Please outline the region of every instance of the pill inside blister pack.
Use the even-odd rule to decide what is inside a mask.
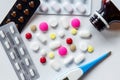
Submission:
[[[20,33],[22,31],[24,27],[32,16],[38,7],[40,3],[40,1],[38,0],[17,0],[16,2],[11,9],[5,18],[2,22],[1,25],[7,24],[8,23],[12,21],[13,23],[14,21]]]
[[[54,14],[69,15],[86,15],[87,16],[91,14],[91,1],[93,0],[41,0],[41,4],[39,8],[38,13],[43,14]]]
[[[39,69],[41,75],[40,79],[49,80],[47,79],[56,80],[56,78],[66,70],[68,70],[71,68],[76,67],[84,62],[86,58],[87,53],[92,53],[94,52],[94,48],[93,47],[89,42],[89,41],[92,37],[92,34],[90,30],[86,29],[81,29],[84,27],[82,23],[82,20],[78,17],[57,17],[46,16],[46,18],[37,18],[34,23],[34,21],[28,25],[28,27],[29,29],[23,34],[26,42],[26,44],[30,44],[29,48],[33,54],[37,55],[36,59],[39,61],[39,65],[38,63],[35,64],[38,64],[40,68]],[[49,69],[50,73],[49,75],[48,71]],[[49,77],[45,77],[46,74]],[[53,76],[55,77],[52,77]]]
[[[32,61],[30,56],[28,52],[26,47],[25,46],[23,41],[14,23],[12,22],[10,23],[9,23],[5,25],[0,28],[0,40],[3,46],[10,61],[19,79],[20,80],[36,80],[39,76],[38,72],[37,71],[35,66],[34,65],[33,61]]]

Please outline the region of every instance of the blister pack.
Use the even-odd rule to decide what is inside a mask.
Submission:
[[[16,2],[11,9],[5,18],[2,22],[1,25],[7,24],[8,23],[12,21],[13,23],[14,21],[17,27],[19,32],[21,32],[24,27],[32,16],[38,7],[40,3],[40,1],[38,0],[17,0]]]
[[[30,56],[24,43],[14,23],[12,22],[9,23],[0,27],[0,40],[2,44],[4,49],[5,49],[7,55],[16,73],[19,79],[20,80],[36,80],[39,76],[39,75],[35,66],[34,65],[34,64]]]
[[[86,15],[87,16],[91,14],[91,0],[41,0],[41,4],[39,8],[39,13],[42,14],[54,14],[69,15]]]

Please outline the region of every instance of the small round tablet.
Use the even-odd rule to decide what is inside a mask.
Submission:
[[[36,25],[31,25],[33,26],[30,26],[31,31],[34,32],[38,29],[37,28]]]
[[[39,29],[43,32],[49,31],[48,30],[48,23],[46,22],[41,22],[39,26]]]
[[[41,57],[40,60],[40,61],[42,64],[46,63],[46,58],[45,57]]]
[[[50,36],[50,37],[52,40],[56,39],[56,34],[55,33],[51,33]]]
[[[35,51],[35,52],[39,50],[40,46],[38,42],[32,42],[31,47],[32,50]]]
[[[28,32],[28,33],[25,34],[26,39],[31,39],[32,38],[32,34]]]
[[[64,38],[65,34],[66,33],[62,30],[61,29],[58,33],[58,35],[60,38]]]
[[[53,52],[50,52],[48,55],[50,59],[53,59],[55,56]]]
[[[73,44],[71,46],[70,44],[70,49],[72,52],[76,51],[76,46],[77,45]]]
[[[73,42],[72,38],[67,38],[66,41],[67,44],[72,44]]]
[[[70,32],[71,32],[72,35],[76,35],[77,34],[77,30],[74,28],[72,28]]]
[[[50,21],[50,25],[52,28],[56,28],[58,26],[58,22],[57,19],[51,19]]]
[[[89,45],[87,50],[90,54],[91,53],[94,51],[94,47],[90,45]]]
[[[46,56],[47,55],[47,51],[44,49],[43,48],[40,52],[40,53],[42,56]]]
[[[67,48],[63,46],[61,46],[58,50],[58,52],[60,56],[64,56],[67,55]]]
[[[81,42],[79,48],[80,46],[80,50],[83,51],[87,51],[88,47],[88,44],[85,42]]]
[[[76,18],[73,18],[71,21],[71,26],[76,29],[78,29],[79,28],[81,24],[80,19]]]

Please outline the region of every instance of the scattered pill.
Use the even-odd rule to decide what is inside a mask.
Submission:
[[[10,30],[12,34],[13,33],[14,35],[15,32],[13,26],[10,26]]]
[[[72,44],[73,42],[72,38],[67,38],[66,41],[67,44]]]
[[[10,47],[10,45],[8,41],[5,41],[5,45],[8,50]]]
[[[30,28],[32,32],[35,32],[37,29],[36,25],[32,25]]]
[[[79,31],[79,36],[82,38],[90,38],[91,36],[91,34],[89,30],[81,30],[83,31]]]
[[[74,28],[72,28],[70,32],[71,32],[72,35],[76,35],[77,34],[77,30]]]
[[[25,53],[23,49],[24,48],[20,48],[20,52],[23,56]]]
[[[50,25],[52,28],[56,28],[58,26],[58,22],[57,19],[54,19],[50,20]]]
[[[79,48],[80,46],[80,50],[84,52],[87,51],[88,47],[88,44],[85,42],[81,42]]]
[[[47,55],[47,51],[44,49],[43,48],[40,52],[40,53],[42,56],[46,56]]]
[[[56,71],[60,71],[61,67],[58,61],[54,60],[53,62],[52,60],[50,64],[52,68]]]
[[[15,66],[17,70],[20,70],[20,65],[17,63],[15,63]]]
[[[61,46],[58,50],[59,55],[63,57],[63,56],[67,55],[67,48],[63,46]]]
[[[46,22],[41,22],[39,26],[39,29],[43,32],[49,31],[48,30],[48,23]]]
[[[10,56],[12,60],[13,59],[14,61],[15,57],[15,56],[13,52],[10,52]]]
[[[28,67],[30,64],[30,62],[28,58],[25,58],[25,62]]]
[[[45,57],[41,57],[40,60],[40,61],[42,64],[46,63],[46,58]]]
[[[60,19],[61,27],[62,25],[64,29],[69,29],[69,22],[67,18],[65,17],[64,17]]]
[[[71,24],[73,28],[78,29],[80,27],[81,23],[79,19],[77,18],[73,18],[71,22]]]
[[[67,66],[72,63],[74,58],[72,57],[74,56],[67,56],[69,57],[65,58],[63,64],[65,64]]]
[[[25,77],[23,73],[20,73],[20,76],[21,80],[25,80]]]
[[[90,53],[92,53],[94,50],[93,46],[89,45],[87,51]]]
[[[32,38],[32,34],[30,33],[26,33],[25,35],[26,39],[31,39]]]
[[[62,30],[58,32],[58,35],[60,38],[64,38],[65,34],[66,33]]]
[[[76,45],[72,44],[71,46],[70,44],[70,49],[72,52],[76,51]]]
[[[62,44],[58,41],[53,41],[55,42],[51,42],[49,45],[49,47],[53,50],[54,50],[58,49],[61,45]]]
[[[50,37],[52,40],[56,39],[56,34],[55,33],[51,33],[50,36]]]
[[[53,59],[55,56],[53,52],[50,52],[48,55],[50,59]]]
[[[16,44],[19,44],[20,42],[18,38],[19,37],[15,37],[15,40]]]
[[[37,33],[36,36],[39,41],[44,44],[48,41],[47,40],[46,37],[42,35],[39,33]]]
[[[31,49],[36,52],[40,49],[40,47],[39,42],[32,42],[31,45]]]
[[[85,58],[85,54],[83,53],[78,55],[74,58],[74,62],[77,64],[81,63]]]
[[[5,38],[5,35],[3,31],[0,31],[0,34],[2,38]]]
[[[35,75],[35,71],[34,73],[33,69],[30,69],[29,71],[32,77],[36,76]]]

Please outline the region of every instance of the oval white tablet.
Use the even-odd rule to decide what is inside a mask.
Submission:
[[[44,44],[48,41],[47,40],[46,37],[42,35],[39,33],[37,33],[36,36],[39,41]]]
[[[36,52],[37,51],[40,49],[40,46],[38,42],[32,42],[31,45],[31,49]]]
[[[78,31],[80,32],[78,33],[81,38],[90,38],[91,36],[91,32],[88,30],[80,30],[82,31]]]
[[[62,62],[67,66],[71,63],[73,62],[73,56],[69,56]]]
[[[60,19],[60,23],[63,28],[65,29],[69,29],[70,25],[69,27],[69,22],[67,18],[65,17],[64,17]]]
[[[40,52],[40,53],[42,56],[46,56],[47,55],[47,51],[44,49],[43,48]]]
[[[15,40],[16,44],[19,44],[20,42],[18,38],[19,37],[15,37]]]
[[[86,51],[88,47],[88,44],[85,42],[81,42],[79,46],[80,50],[82,51]]]
[[[21,80],[25,80],[25,77],[23,73],[20,73],[20,76]]]
[[[15,63],[15,66],[17,70],[20,70],[20,67],[18,63]]]
[[[54,50],[60,47],[61,45],[60,41],[54,41],[55,42],[51,42],[49,45],[49,47],[53,50]]]
[[[10,52],[10,56],[12,60],[13,59],[14,61],[15,57],[15,56],[13,52]]]
[[[56,19],[51,19],[50,21],[50,25],[52,28],[56,28],[58,25],[58,20]]]
[[[35,71],[34,73],[33,69],[30,69],[29,71],[32,77],[35,76]]]
[[[5,38],[5,35],[3,31],[0,31],[0,36],[3,38]]]
[[[50,65],[55,71],[60,71],[61,67],[58,61],[55,60],[51,62]]]
[[[10,47],[10,45],[8,41],[5,41],[5,45],[8,50]]]
[[[23,56],[25,53],[23,49],[24,48],[20,48],[20,52]]]
[[[29,59],[27,58],[25,58],[25,62],[28,67],[30,64]]]
[[[83,53],[78,55],[74,58],[74,62],[77,64],[81,63],[85,58],[85,54]]]
[[[13,26],[10,26],[10,29],[11,33],[15,33]]]

